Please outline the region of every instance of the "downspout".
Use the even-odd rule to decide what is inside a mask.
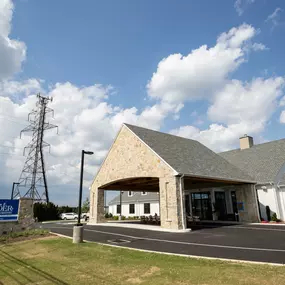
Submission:
[[[182,227],[184,231],[186,229],[185,220],[184,210],[183,199],[184,194],[182,188],[182,178],[184,183],[184,175],[183,173],[180,177],[179,175],[180,179],[180,198],[182,215]]]

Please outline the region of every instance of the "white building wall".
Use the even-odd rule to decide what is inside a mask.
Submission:
[[[283,221],[285,221],[285,186],[281,186],[279,189],[278,187],[277,196],[279,200],[280,210],[280,219]]]
[[[268,185],[267,186],[263,185],[264,186],[258,186],[256,187],[258,196],[260,210],[261,218],[267,221],[266,206],[269,206],[271,211],[271,217],[273,213],[274,213],[278,214],[277,207],[277,203],[274,191],[275,193],[275,188],[271,188],[273,187]]]
[[[129,203],[128,204],[124,203],[122,205],[122,215],[126,217],[135,216],[147,216],[151,215],[154,216],[155,214],[159,215],[159,202],[144,202],[140,203],[134,203],[135,204],[135,212],[134,214],[130,214],[129,211]],[[110,212],[113,216],[120,215],[118,214],[117,213],[117,205],[110,205],[109,208],[109,214]],[[150,203],[150,214],[145,214],[144,211],[144,203]],[[130,204],[134,204],[132,203],[130,203]]]

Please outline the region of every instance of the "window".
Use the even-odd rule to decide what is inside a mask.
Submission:
[[[117,205],[117,214],[121,214],[121,205]]]
[[[142,191],[141,194],[142,195],[147,195],[147,192],[146,191]]]
[[[131,197],[132,195],[132,191],[128,191],[128,196]]]
[[[129,204],[129,214],[134,214],[135,212],[135,204]]]
[[[150,214],[150,203],[144,203],[144,214]]]

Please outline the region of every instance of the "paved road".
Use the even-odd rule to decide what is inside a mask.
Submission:
[[[212,227],[198,228],[188,233],[172,233],[110,226],[94,226],[84,225],[84,240],[98,242],[108,244],[114,244],[133,248],[189,255],[230,259],[276,263],[285,264],[285,226],[281,226],[243,225],[239,225]],[[72,224],[63,224],[55,223],[53,224],[43,224],[42,227],[48,228],[53,232],[69,236],[72,236]],[[118,239],[123,241],[117,241]]]

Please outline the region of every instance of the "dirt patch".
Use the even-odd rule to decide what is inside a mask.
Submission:
[[[152,267],[146,272],[141,276],[144,277],[148,277],[154,274],[155,273],[160,271],[160,268],[158,267],[152,266],[154,267]]]
[[[135,278],[130,278],[126,280],[128,282],[132,284],[139,284],[143,282],[144,281],[137,277]]]
[[[48,233],[48,234],[43,235],[39,235],[27,236],[28,237],[23,236],[19,237],[11,238],[10,237],[5,240],[6,241],[0,241],[0,245],[4,245],[9,243],[9,244],[11,243],[27,241],[37,239],[37,240],[42,239],[53,238],[57,238],[53,235]]]

